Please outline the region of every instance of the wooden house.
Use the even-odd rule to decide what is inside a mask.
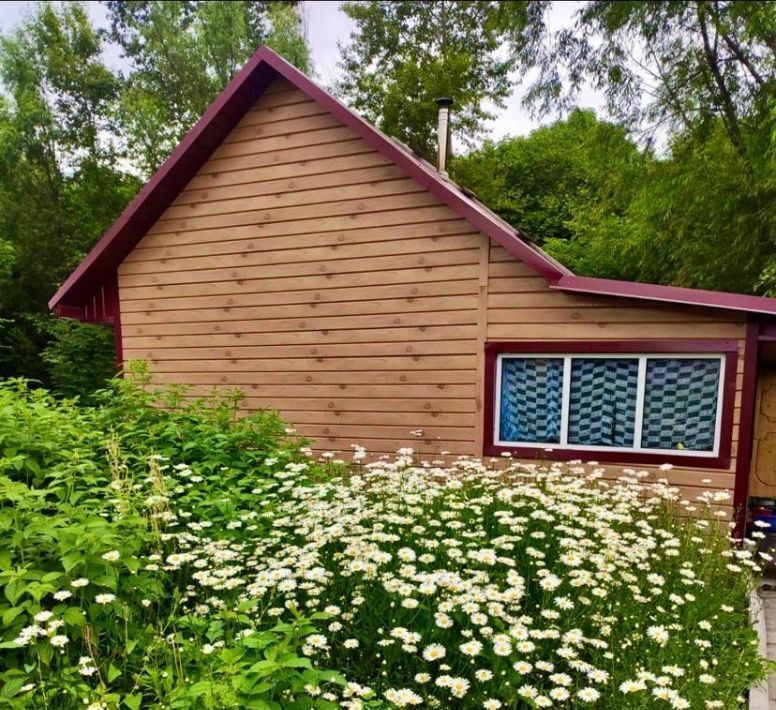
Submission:
[[[188,383],[193,393],[208,393],[214,386],[244,389],[248,408],[275,408],[319,449],[348,452],[356,442],[375,454],[410,445],[424,453],[482,456],[510,452],[517,457],[597,460],[617,467],[674,465],[664,476],[693,496],[706,489],[730,491],[741,508],[750,493],[776,495],[776,425],[776,299],[576,276],[402,144],[381,133],[267,48],[260,48],[49,302],[58,315],[114,326],[119,360],[147,359],[157,383]],[[409,430],[423,430],[416,441]]]

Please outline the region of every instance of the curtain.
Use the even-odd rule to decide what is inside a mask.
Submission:
[[[502,362],[499,435],[500,440],[512,442],[559,443],[560,439],[563,370],[563,360],[559,358],[503,358]]]
[[[642,447],[653,449],[684,449],[696,451],[713,451],[715,436],[718,388],[720,375],[720,361],[716,359],[700,359],[679,358],[675,359],[647,359],[645,400],[642,437]]]
[[[638,369],[638,359],[572,358],[568,432],[568,443],[576,445],[634,447]]]

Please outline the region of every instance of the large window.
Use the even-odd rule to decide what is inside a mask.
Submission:
[[[682,456],[717,457],[720,453],[726,359],[724,354],[690,353],[582,353],[497,353],[495,362],[493,442],[499,448],[539,447],[564,450],[623,451]]]

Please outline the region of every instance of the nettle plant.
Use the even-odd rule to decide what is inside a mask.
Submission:
[[[176,553],[177,541],[167,539],[167,529],[192,518],[221,531],[255,496],[254,488],[272,474],[265,461],[282,466],[301,457],[300,442],[287,438],[283,423],[271,412],[240,419],[236,414],[236,399],[185,403],[180,392],[166,393],[166,407],[153,406],[161,394],[125,381],[101,394],[101,406],[82,407],[74,400],[59,400],[18,380],[0,385],[0,622],[0,706],[77,708],[150,707],[279,707],[263,702],[284,688],[342,680],[313,669],[309,660],[293,654],[313,628],[301,614],[232,645],[230,655],[205,653],[202,648],[207,638],[215,640],[246,616],[234,594],[216,608],[205,627],[181,610],[193,578],[172,567],[155,565],[149,559]],[[176,480],[167,477],[168,456],[180,461],[185,456],[198,460],[196,473],[185,466],[189,479],[181,483],[184,468],[176,469]],[[195,653],[187,654],[191,633],[196,636]],[[170,512],[169,500],[176,500],[177,514]]]

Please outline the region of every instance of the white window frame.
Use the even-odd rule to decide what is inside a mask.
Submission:
[[[631,452],[645,454],[715,458],[720,455],[724,382],[726,378],[726,356],[722,354],[692,353],[540,353],[504,352],[496,355],[493,439],[494,445],[507,448],[542,448],[546,450],[577,450],[610,452]],[[686,449],[658,449],[642,447],[643,413],[645,399],[647,363],[648,359],[672,359],[715,360],[720,363],[715,426],[714,445],[712,451],[702,451]],[[574,444],[568,442],[568,426],[571,386],[571,359],[625,359],[638,360],[638,366],[634,439],[635,447],[626,447]],[[502,363],[505,359],[551,359],[563,361],[563,371],[560,438],[560,442],[524,442],[504,441],[500,439]]]

